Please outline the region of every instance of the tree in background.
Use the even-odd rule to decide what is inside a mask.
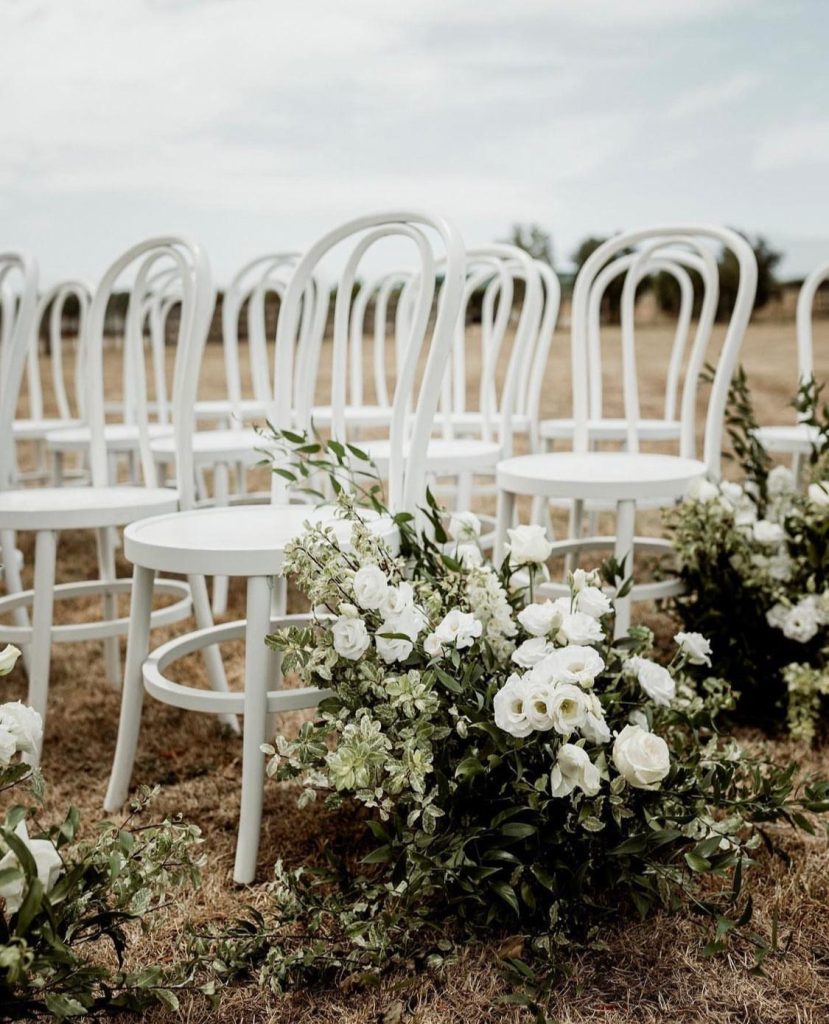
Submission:
[[[621,299],[624,283],[624,274],[611,281],[604,293],[602,300],[602,319],[607,322],[618,323],[620,319]],[[608,239],[591,236],[582,241],[571,257],[576,269],[576,277],[593,252]],[[616,253],[616,258],[624,253]],[[624,254],[630,251],[626,248]]]
[[[508,243],[524,250],[534,258],[553,266],[553,244],[551,235],[535,223],[529,224],[514,223],[508,239]]]

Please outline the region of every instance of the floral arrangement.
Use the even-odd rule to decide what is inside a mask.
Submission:
[[[152,964],[127,971],[122,966],[130,938],[130,925],[147,928],[154,912],[165,906],[170,891],[198,881],[200,859],[196,852],[200,843],[198,828],[171,820],[157,826],[138,826],[132,818],[148,804],[148,793],[136,805],[130,820],[118,825],[103,823],[94,839],[78,840],[79,813],[72,807],[58,826],[42,828],[37,819],[37,807],[11,804],[0,827],[0,1020],[16,1021],[41,1016],[61,1019],[122,1010],[142,1011],[154,1003],[176,1008],[178,1001],[174,989],[190,981],[179,967]],[[41,777],[25,760],[40,748],[43,724],[37,711],[18,701],[0,704],[0,793],[27,789],[39,804],[43,789]],[[21,652],[9,645],[0,652],[0,676],[10,673]]]
[[[520,934],[520,957],[547,963],[561,943],[596,940],[608,918],[690,905],[716,918],[715,951],[745,931],[751,907],[741,886],[771,821],[812,828],[805,812],[829,810],[829,785],[796,783],[794,765],[783,768],[750,756],[717,732],[718,715],[732,706],[731,688],[712,673],[710,645],[697,631],[680,632],[667,664],[654,652],[652,631],[639,626],[613,641],[614,605],[601,572],[579,570],[570,577],[570,595],[553,600],[543,597],[544,565],[551,548],[540,526],[511,529],[508,556],[500,568],[488,563],[478,545],[479,523],[472,513],[446,518],[431,498],[422,530],[409,515],[397,515],[401,548],[392,552],[345,491],[337,499],[350,531],[314,523],[286,551],[286,569],[314,608],[309,625],[280,631],[268,640],[302,684],[327,687],[331,693],[294,739],[279,736],[268,750],[270,776],[300,784],[300,802],[322,801],[334,814],[341,810],[357,832],[339,859],[330,849],[331,872],[276,868],[272,920],[257,918],[198,940],[199,952],[232,973],[242,964],[258,963],[262,982],[274,987],[385,969],[397,963],[438,963],[472,935]],[[324,461],[324,444],[290,440],[290,454]],[[706,875],[728,880],[726,889],[697,884]]]
[[[824,479],[826,458],[819,444],[809,460],[804,491],[799,491],[789,468],[774,465],[753,434],[756,427],[743,375],[739,375],[732,390],[730,431],[743,475],[743,482],[699,483],[691,497],[668,516],[688,593],[676,602],[676,609],[686,629],[704,631],[712,643],[719,671],[739,692],[737,711],[741,719],[773,728],[785,720],[796,739],[813,740],[829,685],[826,652],[829,641],[829,480]],[[816,406],[818,391],[806,384],[795,404],[803,416]],[[823,418],[812,420],[822,431]]]

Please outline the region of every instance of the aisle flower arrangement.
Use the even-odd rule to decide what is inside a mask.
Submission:
[[[302,684],[327,687],[331,694],[293,740],[280,736],[269,750],[271,777],[298,784],[303,805],[316,801],[346,816],[357,832],[340,859],[330,849],[330,871],[276,867],[271,920],[260,916],[229,931],[198,937],[197,949],[232,971],[256,962],[263,982],[275,988],[414,962],[434,964],[474,936],[520,935],[513,960],[549,962],[562,944],[598,941],[608,920],[688,907],[710,914],[717,924],[710,950],[724,949],[730,937],[763,944],[746,930],[751,908],[742,883],[774,821],[812,829],[808,813],[829,810],[829,785],[796,781],[795,766],[780,767],[748,754],[718,732],[718,717],[733,706],[730,687],[719,678],[707,639],[695,632],[680,632],[666,660],[654,653],[652,631],[642,626],[613,641],[613,597],[599,571],[575,571],[565,597],[542,596],[549,543],[540,527],[522,526],[510,531],[509,555],[500,567],[489,563],[478,545],[479,523],[471,513],[447,519],[432,501],[421,523],[399,514],[400,549],[386,547],[352,497],[339,494],[339,511],[350,532],[314,524],[287,550],[287,571],[315,608],[310,624],[278,632],[268,640]],[[327,454],[325,444],[279,436],[296,462],[318,471]],[[337,451],[332,458],[341,470],[346,457]],[[386,514],[374,490],[374,512]]]
[[[44,828],[38,818],[44,782],[25,759],[36,752],[42,739],[42,718],[30,707],[18,701],[0,704],[0,793],[33,803],[11,803],[0,826],[0,1020],[16,1021],[42,1017],[60,1020],[125,1010],[139,1012],[158,1004],[174,1008],[179,1004],[174,989],[189,982],[179,965],[123,965],[136,929],[149,929],[157,911],[163,910],[172,892],[198,883],[201,859],[199,829],[174,820],[154,826],[140,825],[134,818],[148,803],[149,793],[138,799],[130,819],[119,824],[104,823],[90,840],[78,838],[79,813],[71,807],[59,825]],[[0,652],[0,676],[9,674],[21,652],[9,645]]]
[[[811,742],[815,735],[829,690],[829,479],[823,478],[826,471],[825,443],[819,441],[809,460],[801,490],[789,468],[774,464],[754,436],[755,424],[744,376],[738,376],[732,391],[730,430],[743,482],[699,483],[693,496],[668,516],[688,593],[675,604],[685,628],[705,631],[716,655],[718,670],[739,692],[737,708],[739,718],[773,728],[785,722],[795,738]],[[795,405],[799,412],[825,436],[825,416],[815,416],[819,394],[812,384],[804,386]]]

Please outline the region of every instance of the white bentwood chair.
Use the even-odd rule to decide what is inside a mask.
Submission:
[[[144,689],[155,698],[179,708],[210,713],[232,712],[244,714],[242,793],[234,878],[239,883],[251,882],[255,874],[263,800],[264,762],[262,751],[269,714],[315,706],[325,691],[315,688],[279,690],[279,659],[264,644],[264,635],[279,625],[306,620],[307,616],[284,616],[284,549],[310,518],[337,525],[333,510],[290,504],[287,482],[274,473],[271,504],[202,509],[150,519],[125,530],[124,552],[134,565],[131,618],[118,739],[105,805],[112,812],[127,799],[137,746]],[[277,329],[274,392],[269,419],[277,429],[310,430],[317,363],[303,349],[301,318],[307,289],[320,262],[334,249],[348,242],[355,245],[338,280],[334,319],[345,329],[335,333],[334,345],[341,346],[348,337],[347,326],[352,309],[350,281],[365,253],[383,239],[395,237],[414,241],[419,281],[406,353],[398,377],[393,404],[388,499],[390,509],[416,512],[424,496],[425,453],[438,400],[439,384],[450,348],[463,285],[464,251],[461,236],[447,220],[424,213],[405,211],[362,216],[323,236],[299,262],[285,293]],[[148,621],[153,578],[158,570],[243,577],[247,580],[247,620],[200,630],[166,643],[148,656]],[[169,665],[187,654],[243,637],[246,643],[244,693],[211,693],[170,680],[164,673]],[[335,376],[331,383],[333,436],[345,442],[343,380]],[[435,237],[445,254],[445,267],[435,320],[430,323],[435,287]],[[397,533],[392,521],[374,518],[373,528],[393,542]],[[427,351],[425,366],[420,376],[417,359]],[[338,346],[335,363],[344,355]],[[306,336],[305,347],[315,344]]]
[[[820,264],[806,277],[799,292],[796,313],[797,358],[798,362],[798,384],[802,385],[810,380],[814,373],[813,334],[813,315],[816,296],[821,285],[829,279],[829,260]],[[792,455],[793,471],[798,476],[802,457],[809,454],[812,448],[819,440],[819,429],[804,422],[794,424],[761,426],[756,432],[756,437],[768,452]]]
[[[499,493],[496,559],[503,557],[508,530],[514,519],[516,498],[520,495],[549,500],[570,499],[579,510],[590,500],[610,504],[616,511],[616,536],[570,539],[554,544],[553,553],[567,555],[578,551],[612,546],[618,559],[628,559],[628,568],[632,568],[634,548],[666,549],[666,540],[635,537],[636,506],[643,503],[669,505],[681,499],[694,481],[707,476],[719,479],[724,414],[729,388],[755,296],[757,267],[750,245],[737,233],[717,226],[680,224],[623,233],[600,245],[583,266],[576,281],[573,298],[571,348],[574,425],[573,452],[534,454],[505,460],[496,468]],[[591,451],[589,427],[589,376],[587,344],[591,292],[603,266],[628,247],[641,246],[638,259],[629,265],[629,288],[635,288],[638,274],[657,248],[669,244],[672,251],[686,246],[703,258],[712,243],[729,248],[739,263],[739,284],[709,399],[705,425],[703,459],[696,458],[695,413],[704,348],[695,344],[682,391],[679,455],[641,452],[639,430],[641,421],[632,322],[632,302],[623,331],[623,381],[626,434],[626,451]],[[654,583],[638,584],[617,603],[616,630],[620,636],[628,631],[631,600],[650,600],[678,592],[675,578]]]
[[[131,592],[131,580],[115,578],[114,529],[153,515],[169,512],[191,503],[192,460],[188,453],[192,424],[178,423],[183,458],[176,471],[182,493],[157,486],[150,450],[145,395],[139,388],[137,410],[143,487],[111,484],[104,436],[103,341],[106,310],[117,283],[128,271],[135,272],[127,312],[128,330],[134,330],[143,315],[149,276],[163,264],[177,267],[181,294],[181,313],[174,379],[175,391],[186,394],[195,384],[189,370],[189,353],[203,343],[215,299],[207,259],[200,247],[176,237],[164,237],[137,244],[116,260],[103,276],[90,306],[85,345],[85,413],[91,428],[90,461],[91,486],[13,489],[12,485],[13,452],[10,427],[26,357],[29,326],[35,301],[36,271],[33,264],[17,256],[0,259],[0,269],[10,264],[22,271],[26,281],[18,319],[0,385],[0,538],[13,538],[15,531],[35,531],[34,588],[22,591],[19,576],[8,582],[10,594],[0,599],[0,615],[15,614],[15,626],[0,625],[0,642],[19,644],[29,649],[29,702],[46,718],[51,643],[104,640],[107,675],[113,686],[120,683],[118,637],[126,633],[129,620],[117,617],[117,595]],[[55,586],[56,546],[60,530],[94,529],[98,548],[100,579]],[[156,591],[174,599],[172,603],[151,613],[152,626],[174,624],[189,615],[193,607],[200,626],[212,623],[204,579],[193,577],[189,582],[159,579]],[[53,625],[53,601],[96,596],[102,596],[103,621]],[[211,686],[226,687],[221,660],[215,657],[207,664]],[[33,608],[31,627],[24,617],[29,606]]]

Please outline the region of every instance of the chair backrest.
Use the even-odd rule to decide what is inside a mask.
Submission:
[[[107,451],[104,436],[104,382],[103,347],[106,310],[119,282],[129,273],[132,277],[126,314],[125,336],[128,340],[140,337],[150,298],[153,293],[153,277],[161,270],[175,270],[174,282],[169,283],[170,293],[179,295],[180,313],[176,339],[172,395],[172,413],[176,451],[176,475],[182,508],[191,508],[195,500],[192,443],[198,374],[215,304],[215,295],[207,255],[200,246],[176,236],[165,236],[143,242],[129,249],[108,268],[96,290],[89,311],[85,358],[86,380],[85,405],[91,434],[90,455],[91,481],[96,487],[109,484]],[[128,343],[124,345],[125,359],[130,359],[134,377],[135,421],[138,427],[140,462],[144,484],[153,487],[157,482],[155,463],[150,448],[146,375],[144,371],[143,346]]]
[[[3,310],[5,326],[0,351],[0,490],[7,489],[13,485],[16,469],[13,422],[37,311],[38,272],[36,262],[19,253],[0,253],[0,295],[4,295]],[[20,285],[12,291],[12,285],[16,279]]]
[[[589,347],[590,301],[595,282],[605,265],[632,247],[638,250],[628,272],[633,275],[629,285],[622,339],[624,409],[630,448],[635,451],[638,446],[638,425],[640,418],[633,323],[635,289],[649,261],[663,249],[675,263],[683,250],[696,256],[709,270],[699,272],[710,277],[711,262],[715,259],[713,247],[719,246],[731,251],[739,265],[739,282],[708,402],[705,426],[703,458],[711,475],[717,479],[720,473],[723,423],[728,393],[744,335],[752,312],[756,290],[757,272],[756,261],[750,245],[736,232],[719,226],[682,224],[662,226],[622,233],[606,241],[593,252],[580,271],[574,287],[571,338],[574,432],[575,451],[588,451],[589,441],[590,389]],[[680,414],[680,454],[689,457],[694,454],[694,415],[703,360],[717,301],[717,294],[710,286],[705,293],[697,331],[685,375]],[[691,269],[699,269],[700,263],[694,261]]]
[[[402,361],[397,370],[390,429],[389,508],[414,512],[424,499],[426,451],[439,399],[441,378],[450,352],[463,292],[465,257],[462,239],[456,228],[446,219],[417,211],[393,211],[359,217],[326,234],[310,248],[298,263],[284,297],[277,329],[274,398],[268,419],[277,428],[311,430],[318,361],[307,357],[301,335],[301,314],[305,292],[312,277],[320,272],[320,264],[336,250],[342,261],[336,277],[331,383],[332,436],[341,442],[347,441],[345,412],[347,389],[350,326],[354,311],[353,295],[359,269],[367,254],[389,238],[414,250],[414,288]],[[275,501],[285,501],[286,482],[274,473],[272,493]],[[437,282],[439,261],[443,260],[441,282]],[[438,290],[437,309],[433,318],[433,300]]]
[[[813,346],[813,327],[812,320],[815,300],[819,286],[829,279],[829,260],[820,264],[807,276],[802,285],[798,297],[796,319],[799,383],[807,382],[814,375]]]
[[[75,415],[82,417],[84,413],[84,370],[86,321],[91,300],[90,289],[82,282],[71,280],[55,285],[41,296],[35,322],[40,325],[48,309],[48,349],[51,366],[52,385],[60,419],[69,420]],[[66,389],[63,364],[64,327],[66,303],[73,298],[78,310],[75,338],[74,366],[71,403]]]
[[[525,360],[523,377],[520,383],[516,412],[526,415],[530,426],[530,442],[532,450],[539,451],[539,439],[538,430],[540,418],[541,395],[546,376],[551,346],[560,310],[561,290],[559,279],[552,267],[544,261],[535,260],[534,264],[543,285],[543,307],[532,358]]]

